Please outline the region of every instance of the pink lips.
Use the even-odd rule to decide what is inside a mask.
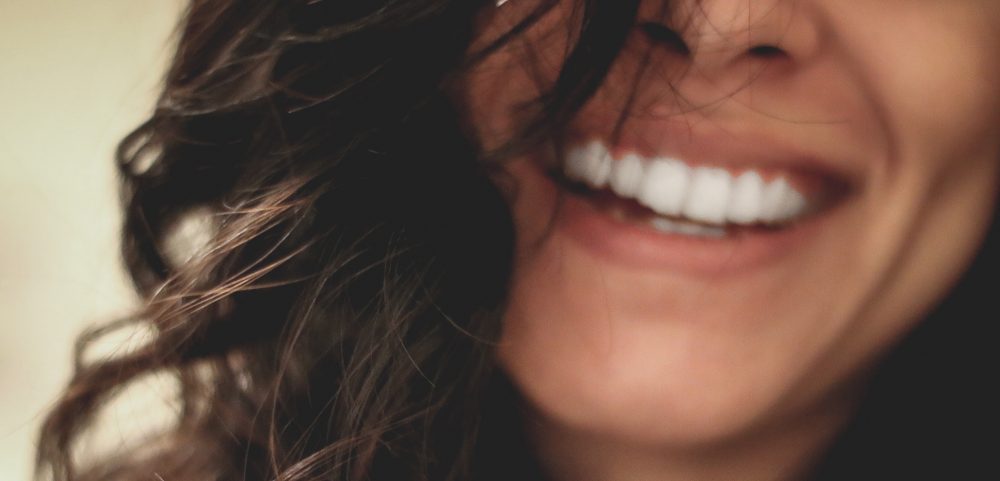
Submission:
[[[775,260],[792,251],[799,244],[818,234],[832,216],[832,211],[780,230],[768,230],[757,228],[742,229],[731,235],[721,238],[708,238],[662,233],[650,227],[617,220],[586,200],[569,194],[560,207],[556,226],[560,232],[597,256],[612,262],[641,269],[676,270],[699,275],[718,275],[754,268]]]

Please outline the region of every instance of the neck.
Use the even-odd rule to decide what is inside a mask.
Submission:
[[[738,479],[742,481],[796,481],[804,479],[840,430],[853,411],[845,406],[782,423],[756,429],[732,438],[690,447],[667,443],[637,442],[618,440],[601,433],[584,432],[542,419],[536,419],[529,423],[529,434],[533,439],[542,467],[552,481],[706,481]]]

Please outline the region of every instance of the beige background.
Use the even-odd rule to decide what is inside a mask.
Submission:
[[[125,312],[131,299],[117,258],[118,218],[112,155],[114,144],[149,111],[169,49],[171,32],[182,0],[0,0],[0,235],[0,481],[26,480],[30,477],[34,440],[41,415],[68,376],[72,338],[84,327]]]

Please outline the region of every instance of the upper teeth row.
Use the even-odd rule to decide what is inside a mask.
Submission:
[[[807,213],[809,206],[806,197],[790,185],[784,176],[765,182],[759,172],[750,169],[735,177],[727,170],[716,167],[691,167],[678,160],[662,158],[645,159],[635,154],[629,154],[619,159],[613,159],[605,146],[600,141],[569,149],[565,165],[565,174],[571,179],[583,182],[597,189],[609,187],[619,196],[632,199],[662,215],[679,216],[706,223],[722,225],[726,224],[785,223]]]

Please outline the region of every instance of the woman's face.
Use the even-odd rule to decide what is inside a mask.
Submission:
[[[517,237],[515,271],[499,354],[500,362],[544,421],[571,430],[615,438],[687,445],[717,442],[820,412],[837,412],[848,405],[868,366],[946,294],[976,252],[993,213],[1000,158],[1000,3],[995,0],[707,0],[674,2],[669,15],[692,51],[687,55],[655,34],[665,15],[658,0],[642,3],[637,26],[606,82],[569,127],[563,159],[544,147],[507,164],[517,188],[509,190]],[[471,72],[461,96],[471,123],[485,148],[498,145],[524,121],[523,104],[552,83],[565,53],[573,3],[564,1],[523,35]],[[492,39],[535,6],[537,0],[511,0],[485,20],[480,41]],[[547,161],[563,165],[586,189],[564,189],[538,165]],[[635,93],[618,136],[614,129],[630,93]]]

